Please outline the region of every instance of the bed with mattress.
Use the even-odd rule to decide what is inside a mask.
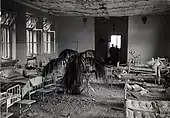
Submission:
[[[158,118],[156,117],[163,118],[169,118],[170,116],[170,91],[166,89],[161,85],[146,83],[141,83],[141,85],[137,84],[128,84],[130,83],[129,80],[126,80],[125,87],[125,104],[126,118]]]
[[[22,97],[23,97],[27,94],[30,89],[31,85],[33,85],[34,83],[31,84],[31,83],[30,79],[35,78],[36,78],[38,82],[39,78],[44,78],[41,75],[36,72],[36,70],[27,70],[19,68],[20,69],[12,67],[11,69],[11,67],[9,68],[1,69],[0,74],[0,84],[1,84],[0,88],[0,92],[4,92],[11,87],[19,84],[21,87]]]

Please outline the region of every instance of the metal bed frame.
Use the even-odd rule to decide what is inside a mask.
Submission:
[[[8,91],[1,93],[1,100],[0,98],[1,105],[5,104],[6,108],[6,111],[5,112],[1,112],[0,115],[1,113],[2,118],[7,118],[13,115],[13,113],[9,112],[8,111],[9,107],[13,106],[13,105],[21,100],[21,89],[20,85],[16,85],[12,87],[6,90]]]
[[[140,70],[140,67],[134,67],[133,69],[133,67],[130,62],[128,65],[128,73],[132,73],[130,72],[134,73],[138,73],[139,75],[139,73],[143,76],[154,76],[156,78],[155,82],[155,84],[157,79],[158,83],[159,85],[160,83],[161,75],[160,74],[160,70],[159,65],[158,67],[157,65],[155,69],[147,68],[142,70],[142,67]]]
[[[153,115],[160,118],[165,118],[164,115],[168,115],[166,117],[168,116],[168,118],[170,117],[170,101],[156,100],[151,100],[147,101],[149,100],[144,101],[140,100],[130,100],[132,99],[128,98],[127,93],[128,93],[127,89],[128,81],[130,80],[126,79],[125,81],[124,94],[125,94],[124,97],[125,107],[124,105],[125,111],[125,118],[135,118],[136,116],[133,116],[134,113],[144,113],[148,114]],[[160,103],[164,103],[168,104],[167,107],[167,109],[161,109],[166,106],[161,107],[163,106],[161,106],[162,104],[161,105],[157,104],[155,104],[156,109],[153,108],[153,102]],[[145,104],[146,105],[145,107],[147,108],[144,108],[144,105],[140,110],[140,106],[141,104]],[[141,116],[137,116],[139,118],[143,118],[142,116],[140,117]],[[152,105],[152,107],[148,108],[148,106],[149,106]],[[139,103],[139,105],[137,105],[134,103]],[[160,112],[161,111],[163,112]],[[131,114],[132,113],[132,116]]]
[[[1,108],[0,112],[0,116],[3,118],[7,118],[13,115],[13,113],[9,112],[7,111],[9,110],[6,111],[5,112],[2,108],[2,107],[4,104],[6,108],[4,109],[6,110],[7,108],[7,99],[6,92],[2,92],[4,93],[0,93],[0,108]]]
[[[20,101],[21,101],[21,86],[20,85],[16,85],[8,89],[7,90],[7,109],[6,109],[8,112],[8,108],[12,106],[14,104]]]

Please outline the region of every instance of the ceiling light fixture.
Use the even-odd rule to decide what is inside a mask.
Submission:
[[[142,19],[143,24],[145,24],[147,20],[147,17],[145,16],[143,16]]]

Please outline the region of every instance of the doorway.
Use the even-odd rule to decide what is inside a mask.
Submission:
[[[121,35],[111,35],[111,41],[109,43],[109,48],[113,47],[111,46],[113,45],[115,47],[119,48],[120,50],[121,46]]]
[[[120,57],[121,57],[120,54],[121,46],[121,42],[122,36],[120,35],[111,35],[110,38],[110,42],[108,42],[108,48],[107,52],[108,50],[107,63],[110,64],[115,64],[113,65],[117,64],[117,62],[121,60]]]
[[[103,20],[102,18],[98,17],[96,17],[95,20],[95,43],[96,59],[100,60],[100,58],[106,59],[105,60],[106,63],[108,59],[108,51],[111,45],[112,44],[117,45],[117,46],[120,50],[120,63],[122,64],[126,64],[127,60],[127,56],[128,42],[128,17],[110,17],[109,19]],[[101,38],[105,40],[102,40],[101,42]],[[112,27],[115,26],[114,28]]]

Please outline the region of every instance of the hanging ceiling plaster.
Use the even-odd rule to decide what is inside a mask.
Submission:
[[[128,16],[137,15],[156,14],[164,14],[164,13],[168,14],[170,10],[170,0],[13,0],[19,3],[23,4],[27,6],[35,8],[46,12],[57,15],[63,15],[82,16]]]

